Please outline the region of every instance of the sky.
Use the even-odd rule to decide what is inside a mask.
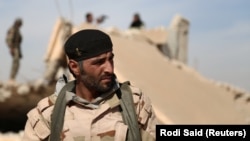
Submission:
[[[73,22],[73,24],[78,25],[84,21],[84,17],[87,12],[92,12],[95,17],[104,14],[108,16],[104,23],[100,27],[116,27],[122,30],[126,30],[128,28],[134,13],[139,13],[147,29],[163,26],[167,28],[169,27],[174,16],[178,14],[189,20],[190,24],[189,30],[188,49],[188,65],[194,68],[203,76],[213,80],[229,84],[250,92],[250,1],[248,0],[163,0],[133,0],[120,1],[114,0],[22,0],[0,0],[0,58],[1,62],[0,73],[0,81],[7,81],[9,77],[10,66],[12,61],[7,47],[5,43],[5,37],[7,29],[12,25],[15,18],[20,17],[24,20],[21,30],[23,37],[22,47],[23,57],[17,79],[24,82],[36,79],[41,76],[44,71],[45,65],[43,58],[51,35],[54,24],[59,17],[63,17]]]

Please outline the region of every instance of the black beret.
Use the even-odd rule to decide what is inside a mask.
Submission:
[[[69,39],[65,42],[64,47],[65,52],[69,59],[73,59],[74,60],[79,61],[97,56],[103,53],[107,52],[112,51],[112,42],[109,36],[105,33],[99,30],[93,29],[86,29],[77,32],[68,38]]]

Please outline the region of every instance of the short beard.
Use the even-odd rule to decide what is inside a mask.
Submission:
[[[88,89],[92,91],[92,90],[98,93],[104,93],[110,91],[112,89],[116,82],[115,81],[115,75],[113,74],[107,74],[104,76],[111,75],[112,75],[112,81],[106,85],[101,85],[100,83],[101,77],[105,77],[103,76],[102,75],[99,79],[95,78],[94,77],[87,74],[86,73],[83,69],[81,76],[81,80],[83,83]]]

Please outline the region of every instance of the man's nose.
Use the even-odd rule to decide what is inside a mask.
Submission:
[[[108,61],[105,63],[105,72],[113,73],[113,71],[114,67],[112,62]]]

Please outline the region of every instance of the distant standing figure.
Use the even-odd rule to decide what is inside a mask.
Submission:
[[[86,13],[85,18],[85,22],[89,24],[94,24],[94,17],[92,13],[91,12],[87,12],[89,13]],[[100,24],[104,22],[104,20],[108,17],[106,15],[102,15],[96,18],[96,24]]]
[[[92,13],[89,12],[85,15],[86,23],[92,24],[93,22],[93,17]]]
[[[72,33],[75,33],[81,30],[86,29],[96,29],[100,28],[99,25],[103,23],[107,18],[107,16],[106,15],[102,15],[96,18],[92,12],[87,12],[85,15],[85,19],[83,23],[82,23],[78,26],[72,28]]]
[[[72,33],[75,33],[80,30],[85,29],[97,29],[98,28],[96,24],[94,22],[94,17],[92,13],[91,12],[87,12],[85,15],[85,19],[83,23],[82,23],[78,26],[72,28]]]
[[[22,25],[22,20],[21,18],[17,18],[14,22],[14,24],[8,29],[6,38],[6,42],[8,46],[10,53],[12,57],[12,63],[10,76],[9,83],[13,84],[15,82],[16,76],[18,72],[20,65],[20,60],[22,57],[21,47],[22,37],[20,30],[20,29]]]
[[[144,25],[144,23],[141,19],[139,14],[137,13],[135,13],[133,17],[133,20],[131,24],[130,23],[130,28],[136,28],[141,29]]]

